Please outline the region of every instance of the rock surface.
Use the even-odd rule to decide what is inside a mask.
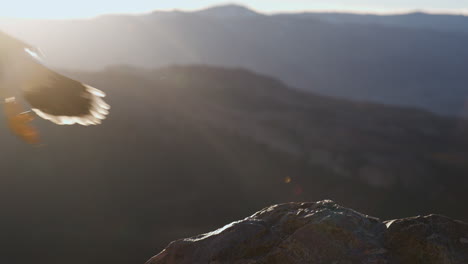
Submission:
[[[356,263],[363,264],[382,264],[386,263],[407,264],[436,264],[468,264],[468,224],[439,215],[422,216],[388,221],[383,221],[341,206],[329,200],[312,203],[292,203],[276,205],[266,208],[243,220],[232,223],[213,232],[172,242],[168,247],[147,262],[147,264],[189,264],[205,263],[218,264],[225,263],[248,264],[274,264],[303,263],[346,264]]]

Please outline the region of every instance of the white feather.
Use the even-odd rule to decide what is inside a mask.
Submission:
[[[101,124],[102,120],[104,120],[109,113],[110,106],[106,103],[104,101],[101,97],[105,97],[105,93],[93,87],[84,84],[91,100],[91,108],[88,115],[80,116],[57,116],[45,113],[38,109],[34,108],[32,109],[38,116],[42,118],[50,121],[59,125],[69,125],[78,124],[86,126],[92,125],[96,125]]]

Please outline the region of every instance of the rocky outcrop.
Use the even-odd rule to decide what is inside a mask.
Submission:
[[[388,263],[403,264],[468,264],[468,224],[439,215],[422,216],[388,221],[383,221],[341,206],[329,200],[312,203],[292,203],[276,205],[266,208],[243,220],[232,223],[213,232],[173,242],[165,249],[146,263],[149,264],[190,264],[205,263],[218,264],[225,263],[248,264],[286,264],[290,263],[339,264],[384,264]]]

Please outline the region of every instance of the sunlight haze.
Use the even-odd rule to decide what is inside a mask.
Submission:
[[[0,0],[0,135],[1,157],[0,198],[0,264],[179,264],[202,263],[298,264],[307,263],[468,264],[468,0],[72,0]]]
[[[87,18],[104,14],[119,13],[143,13],[155,10],[171,10],[175,9],[186,10],[192,10],[205,8],[210,6],[226,4],[230,2],[214,0],[186,0],[160,1],[141,0],[127,1],[116,1],[108,0],[96,1],[92,0],[72,1],[48,0],[39,1],[25,0],[19,0],[17,1],[11,1],[7,4],[2,6],[0,13],[0,17],[21,18],[44,18],[48,19]],[[414,10],[438,13],[443,13],[468,14],[468,0],[454,0],[440,1],[433,0],[429,1],[415,0],[406,1],[400,0],[387,0],[378,2],[369,0],[348,0],[344,1],[332,0],[291,0],[287,1],[279,0],[254,0],[250,1],[237,1],[233,3],[247,6],[258,11],[267,12],[274,12],[285,11],[290,12],[313,11],[334,11],[368,13],[397,13],[415,11]]]

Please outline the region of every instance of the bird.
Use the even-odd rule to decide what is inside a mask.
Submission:
[[[39,49],[5,33],[0,30],[0,95],[4,102],[4,112],[7,117],[9,125],[13,132],[27,141],[37,141],[34,135],[34,129],[28,125],[35,116],[48,120],[58,125],[72,125],[77,124],[85,126],[101,124],[109,113],[110,107],[103,99],[106,93],[91,86],[63,75],[45,66]],[[23,103],[30,105],[30,110],[23,112],[21,107]]]

